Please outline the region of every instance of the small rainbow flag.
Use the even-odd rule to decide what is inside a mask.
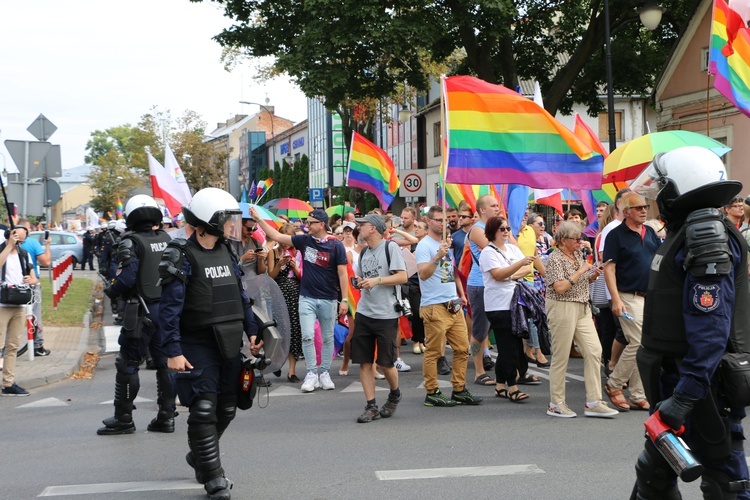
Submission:
[[[351,282],[351,278],[355,277],[352,265],[349,263],[347,263],[347,278],[348,288],[347,293],[349,313],[355,318],[358,303],[361,296],[360,290],[352,287]]]
[[[118,219],[122,219],[123,217],[123,211],[124,211],[121,199],[118,196],[117,201],[116,210],[116,214]]]
[[[400,186],[400,182],[394,164],[386,152],[357,132],[353,131],[347,173],[347,186],[360,188],[374,194],[379,201],[383,210],[387,209],[392,202]]]
[[[533,188],[550,189],[573,186],[583,189],[597,189],[601,187],[603,160],[600,156],[592,157],[592,150],[539,105],[515,92],[500,85],[494,85],[470,76],[455,76],[442,79],[448,141],[446,181],[461,184],[522,184]]]
[[[745,22],[740,14],[728,6],[724,0],[715,0],[714,4],[711,36],[710,41],[710,55],[709,72],[715,75],[714,86],[720,93],[736,106],[739,111],[750,117],[750,34]]]

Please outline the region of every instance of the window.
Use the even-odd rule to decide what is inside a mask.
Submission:
[[[599,138],[603,143],[609,140],[609,127],[608,120],[609,116],[607,112],[603,112],[598,115],[599,128],[598,132]],[[615,133],[616,140],[621,141],[623,140],[622,127],[622,111],[615,111],[614,118],[616,134]]]
[[[75,237],[74,236],[66,235],[64,236],[65,240],[65,244],[68,244],[73,245],[77,243],[77,241]]]
[[[701,52],[700,65],[701,63],[700,72],[704,72],[708,71],[710,55],[709,48],[707,47],[703,47],[702,49],[701,47]]]
[[[433,156],[436,157],[443,155],[442,154],[441,122],[437,122],[433,124]]]

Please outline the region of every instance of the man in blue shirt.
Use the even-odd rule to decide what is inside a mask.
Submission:
[[[427,213],[428,233],[418,244],[415,254],[422,295],[420,307],[420,315],[425,324],[426,349],[424,356],[423,371],[424,385],[427,392],[424,404],[428,406],[451,407],[457,404],[480,405],[483,399],[473,396],[466,388],[466,372],[468,360],[468,338],[466,324],[462,311],[467,302],[463,289],[459,281],[455,280],[455,261],[450,250],[450,237],[443,241],[444,214],[440,206],[432,206]],[[449,399],[438,390],[437,362],[446,338],[453,350],[452,379],[453,393]]]
[[[324,210],[316,209],[309,213],[307,220],[309,234],[293,236],[282,234],[263,220],[255,210],[251,208],[250,215],[260,226],[269,238],[281,244],[292,246],[303,255],[303,270],[300,286],[299,315],[302,334],[302,347],[308,371],[301,387],[301,392],[313,392],[317,386],[329,391],[335,389],[329,373],[334,347],[333,332],[337,316],[345,315],[348,311],[347,297],[343,296],[337,306],[338,297],[348,291],[346,252],[343,243],[328,233],[328,216]],[[314,328],[316,319],[320,323],[323,345],[320,367],[316,366],[316,353],[314,343]]]
[[[21,246],[29,255],[32,261],[33,268],[37,281],[40,277],[40,266],[49,267],[51,262],[50,237],[45,240],[44,248],[35,238],[26,238]],[[47,356],[52,352],[44,347],[42,315],[42,297],[41,286],[38,282],[33,288],[33,301],[32,312],[35,318],[36,324],[34,335],[34,352],[35,356]],[[18,224],[26,228],[29,234],[32,229],[30,220],[23,218],[18,220]]]

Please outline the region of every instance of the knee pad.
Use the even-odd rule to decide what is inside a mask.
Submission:
[[[122,373],[131,375],[133,374],[137,374],[138,370],[138,363],[128,361],[121,352],[117,354],[115,362],[115,367],[118,373]]]
[[[221,396],[218,400],[216,412],[218,423],[227,425],[235,418],[237,409],[237,397],[233,395],[231,396]]]
[[[704,500],[733,500],[737,498],[737,491],[746,490],[747,481],[742,481],[730,482],[729,477],[725,474],[714,469],[706,469],[702,477],[700,488],[703,494]]]
[[[637,498],[669,498],[668,492],[677,490],[677,476],[666,461],[650,441],[649,439],[645,445],[644,450],[639,456],[635,466],[637,479],[637,487],[639,492],[647,493],[652,491],[662,496],[650,496],[647,494]]]
[[[195,399],[190,407],[190,412],[187,420],[188,426],[200,426],[217,424],[216,412],[217,398],[215,394],[201,394]]]

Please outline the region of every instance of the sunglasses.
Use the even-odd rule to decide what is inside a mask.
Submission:
[[[473,216],[465,215],[460,215],[459,217],[462,219],[471,219],[472,217]]]
[[[510,227],[502,226],[497,229],[500,231],[507,232],[511,230],[511,228]]]
[[[536,222],[536,224],[542,227],[545,227],[546,226],[545,222],[541,221],[540,222]]]
[[[647,205],[642,205],[638,206],[632,206],[628,208],[639,211],[644,211],[648,210],[649,206]]]

